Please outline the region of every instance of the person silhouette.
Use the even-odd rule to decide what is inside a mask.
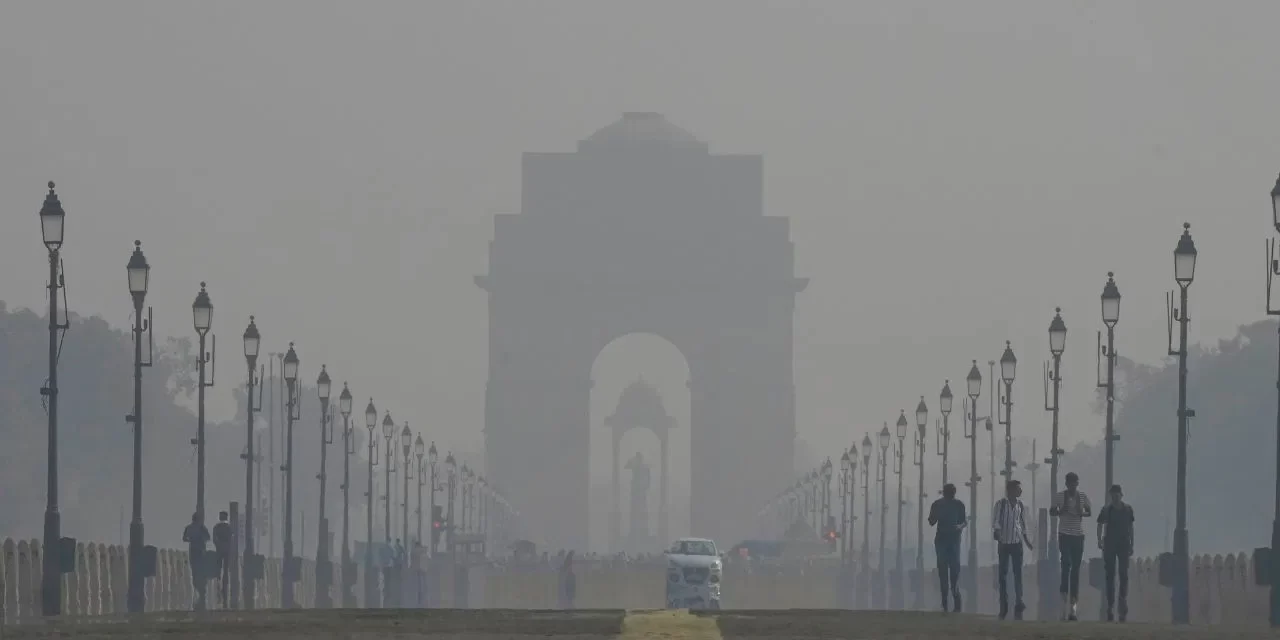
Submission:
[[[219,521],[212,529],[212,539],[217,559],[216,573],[219,579],[219,594],[222,608],[227,609],[229,605],[229,572],[232,549],[232,534],[231,527],[228,521],[228,515],[227,511],[220,511],[219,516]]]
[[[192,515],[191,523],[186,526],[183,533],[183,541],[188,543],[191,576],[196,593],[196,600],[193,604],[195,610],[201,611],[207,607],[206,592],[207,570],[205,566],[204,557],[206,546],[210,539],[209,530],[204,526],[201,515],[198,511]]]

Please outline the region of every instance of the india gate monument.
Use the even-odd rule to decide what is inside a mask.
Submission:
[[[690,441],[690,531],[671,531],[669,535],[709,537],[726,547],[745,535],[761,499],[792,483],[795,416],[793,369],[793,316],[795,300],[808,281],[794,275],[794,250],[787,218],[764,215],[762,196],[763,163],[760,155],[715,154],[698,138],[656,113],[629,113],[580,141],[574,152],[526,152],[522,159],[521,212],[496,216],[487,273],[475,278],[489,296],[489,360],[484,431],[487,475],[521,513],[528,538],[551,549],[587,549],[590,471],[590,420],[591,368],[598,354],[614,340],[635,333],[656,335],[674,344],[689,367]]]

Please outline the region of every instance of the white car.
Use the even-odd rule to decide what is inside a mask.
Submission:
[[[683,538],[676,541],[666,553],[668,561],[666,587],[667,608],[709,609],[716,610],[720,609],[721,592],[720,587],[723,574],[723,561],[713,541],[699,538]]]

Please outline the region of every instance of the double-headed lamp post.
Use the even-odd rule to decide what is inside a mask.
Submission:
[[[134,426],[133,441],[132,513],[129,537],[129,558],[130,564],[127,599],[127,607],[130,613],[142,613],[145,606],[144,579],[153,573],[154,567],[146,566],[152,562],[143,557],[152,555],[144,546],[144,529],[142,517],[142,431],[143,427],[142,406],[142,369],[151,364],[149,348],[147,360],[143,358],[142,343],[151,334],[150,318],[144,320],[142,313],[149,282],[149,265],[140,247],[140,241],[135,241],[135,247],[127,265],[128,283],[134,309],[134,409],[128,420]]]
[[[982,377],[975,359],[966,378],[967,393],[971,412],[965,434],[971,445],[971,474],[967,484],[970,490],[969,519],[967,535],[969,541],[968,564],[965,580],[967,586],[969,611],[979,611],[977,574],[978,570],[978,557],[976,527],[977,523],[977,492],[981,477],[978,473],[977,460],[978,419],[976,401],[981,395]]]
[[[903,496],[903,488],[905,441],[908,425],[904,410],[902,410],[895,426],[897,440],[895,444],[894,471],[897,478],[896,542],[895,578],[891,582],[891,608],[900,609],[904,608],[904,591],[903,538],[902,522],[904,501]]]
[[[939,407],[942,417],[940,425],[937,429],[938,450],[936,454],[942,457],[941,482],[944,486],[948,482],[949,444],[950,437],[949,424],[949,416],[952,410],[953,396],[949,384],[949,380],[946,380],[939,396]]]
[[[1180,290],[1180,305],[1175,309],[1170,298],[1170,323],[1176,320],[1179,324],[1179,347],[1177,351],[1170,348],[1169,355],[1178,357],[1178,410],[1176,496],[1176,518],[1173,549],[1173,579],[1171,598],[1172,621],[1177,624],[1189,624],[1189,540],[1186,518],[1187,493],[1186,489],[1188,432],[1189,419],[1195,415],[1193,410],[1187,409],[1188,305],[1188,289],[1193,281],[1197,257],[1197,251],[1189,231],[1190,223],[1184,223],[1184,230],[1174,251],[1174,276]]]
[[[293,551],[292,527],[293,523],[293,424],[300,416],[296,387],[299,362],[293,343],[290,343],[289,349],[283,359],[283,374],[286,384],[286,446],[284,467],[285,475],[284,554],[284,566],[282,586],[282,607],[287,608],[297,608],[294,583],[299,579],[299,567]]]
[[[319,482],[318,533],[316,552],[316,560],[317,576],[315,594],[315,608],[329,608],[333,605],[331,592],[332,580],[332,568],[328,546],[329,530],[326,514],[327,476],[327,446],[333,443],[332,421],[329,409],[331,381],[324,364],[316,382],[318,397],[321,405],[320,428],[320,470],[316,477]]]
[[[364,413],[367,432],[367,471],[366,514],[365,581],[365,608],[371,608],[379,606],[378,572],[375,565],[374,548],[374,530],[373,519],[376,496],[376,488],[374,480],[374,468],[378,465],[377,438],[376,433],[378,412],[371,397]]]
[[[261,341],[261,336],[252,315],[250,321],[243,334],[243,350],[248,370],[246,411],[247,415],[245,464],[246,468],[245,485],[246,489],[245,512],[244,575],[241,582],[241,603],[244,610],[252,610],[255,605],[255,590],[257,577],[252,568],[255,564],[255,533],[253,516],[255,500],[254,485],[254,466],[256,459],[254,447],[254,413],[261,407],[255,401],[254,387],[259,385],[255,373]]]
[[[343,579],[342,590],[342,607],[347,608],[355,607],[356,603],[352,587],[354,583],[354,566],[350,556],[349,533],[350,517],[349,519],[350,465],[351,456],[354,452],[354,443],[350,421],[350,417],[353,407],[353,398],[345,381],[339,397],[339,411],[343,418],[343,480],[341,488],[343,495],[342,524],[342,538],[340,558]]]
[[[206,458],[205,435],[205,388],[213,386],[213,379],[206,379],[206,366],[212,363],[212,355],[206,351],[206,338],[210,330],[213,316],[213,306],[206,289],[206,282],[201,282],[199,291],[192,305],[194,328],[198,336],[197,370],[198,374],[197,405],[197,434],[193,442],[197,450],[197,465],[196,514],[200,521],[204,522],[205,512],[205,476]]]
[[[1012,437],[1011,433],[1012,421],[1012,385],[1015,379],[1017,359],[1012,350],[1010,341],[1006,341],[1006,347],[1000,359],[1001,378],[1004,383],[1004,391],[1003,395],[1004,413],[1001,423],[1005,428],[1004,442],[1005,450],[1004,468],[1000,475],[1004,477],[1006,483],[1012,480],[1016,465],[1012,453]]]
[[[913,461],[918,471],[918,483],[917,487],[919,503],[917,510],[917,536],[916,571],[912,586],[915,597],[915,609],[924,610],[924,528],[924,515],[925,506],[924,502],[929,493],[925,490],[924,467],[928,414],[928,410],[922,395],[915,412],[916,423],[915,446],[913,450]]]
[[[851,484],[851,462],[848,451],[844,451],[840,458],[839,485],[839,496],[841,500],[841,508],[840,535],[841,543],[840,552],[842,568],[846,568],[849,560],[847,548],[849,519],[851,515],[851,502],[850,498]]]
[[[65,214],[52,182],[48,182],[49,190],[39,214],[43,241],[48,252],[49,266],[48,296],[49,302],[48,329],[48,384],[40,390],[47,403],[47,480],[46,507],[44,520],[41,594],[42,612],[45,616],[61,615],[61,573],[60,553],[53,552],[61,545],[58,476],[58,427],[57,416],[58,402],[57,369],[60,346],[60,332],[67,328],[62,321],[58,308],[58,290],[63,289],[60,268],[60,248],[64,241]]]

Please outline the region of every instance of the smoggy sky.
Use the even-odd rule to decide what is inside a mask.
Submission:
[[[46,2],[11,0],[0,9],[0,298],[14,306],[43,306],[44,261],[36,216],[49,178],[56,180],[67,212],[66,262],[71,308],[125,326],[131,314],[124,267],[136,237],[153,266],[151,296],[160,335],[193,335],[189,305],[204,279],[215,304],[215,332],[222,336],[219,398],[239,373],[239,334],[256,313],[267,352],[296,341],[304,376],[315,377],[322,362],[362,400],[368,395],[448,448],[479,450],[486,374],[487,304],[472,277],[485,271],[493,213],[518,211],[521,151],[561,151],[628,111],[657,111],[710,143],[713,152],[764,154],[766,213],[790,217],[799,275],[813,280],[796,304],[795,362],[799,433],[825,455],[926,397],[932,409],[944,378],[959,382],[972,359],[996,359],[1009,338],[1022,364],[1015,388],[1015,435],[1048,438],[1039,375],[1054,307],[1060,304],[1070,331],[1064,365],[1064,444],[1098,437],[1102,420],[1090,413],[1099,292],[1112,269],[1124,298],[1117,340],[1122,355],[1154,363],[1165,351],[1164,293],[1173,286],[1171,254],[1184,221],[1190,222],[1201,257],[1190,308],[1192,339],[1210,343],[1263,316],[1263,239],[1271,232],[1267,193],[1280,167],[1278,3],[1265,1],[1202,2],[894,1],[498,1]],[[611,380],[593,403],[594,424],[626,382],[642,372],[668,393],[675,414],[687,416],[683,363],[655,360],[643,340],[597,363],[597,376]]]

